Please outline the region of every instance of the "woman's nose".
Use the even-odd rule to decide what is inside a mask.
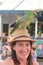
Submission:
[[[27,50],[26,46],[23,46],[23,50],[26,51]]]

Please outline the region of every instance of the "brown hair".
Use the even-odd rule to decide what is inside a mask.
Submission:
[[[11,48],[12,52],[12,58],[14,62],[15,65],[20,65],[20,63],[17,58],[16,56],[16,52]],[[32,62],[32,60],[31,51],[27,59],[27,65],[33,65]],[[16,40],[15,42],[12,42],[11,47],[15,45],[16,44]],[[32,47],[32,42],[30,40],[30,44]]]

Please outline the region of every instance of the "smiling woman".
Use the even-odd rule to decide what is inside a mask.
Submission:
[[[30,42],[28,41],[17,41],[14,47],[14,44],[13,47],[13,51],[17,51],[16,52],[17,57],[20,61],[23,60],[26,60],[27,59],[29,54],[30,54]],[[20,59],[21,59],[21,60],[20,60]]]
[[[35,40],[33,38],[32,40],[28,33],[27,29],[16,29],[12,35],[11,34],[9,38],[8,36],[8,40],[6,41],[8,41],[10,46],[11,46],[11,57],[10,57],[6,59],[5,60],[4,65],[38,65],[38,63],[32,60],[31,51],[31,47],[33,42],[35,42]]]

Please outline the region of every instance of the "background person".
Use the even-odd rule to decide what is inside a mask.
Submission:
[[[34,61],[37,61],[37,57],[36,48],[36,44],[34,42],[32,45],[32,57]]]
[[[11,55],[11,50],[9,45],[4,45],[2,49],[2,59],[6,59],[6,57]]]

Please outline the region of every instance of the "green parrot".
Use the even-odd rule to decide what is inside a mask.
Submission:
[[[26,14],[20,18],[17,22],[18,24],[19,22],[19,26],[17,27],[22,28],[26,28],[30,23],[35,21],[35,19],[32,11],[28,11],[24,13]]]
[[[21,28],[27,28],[25,27],[29,26],[30,23],[35,21],[35,17],[32,11],[24,11],[25,14],[18,19],[17,20],[13,25],[13,28],[11,32],[12,34],[16,29]]]

